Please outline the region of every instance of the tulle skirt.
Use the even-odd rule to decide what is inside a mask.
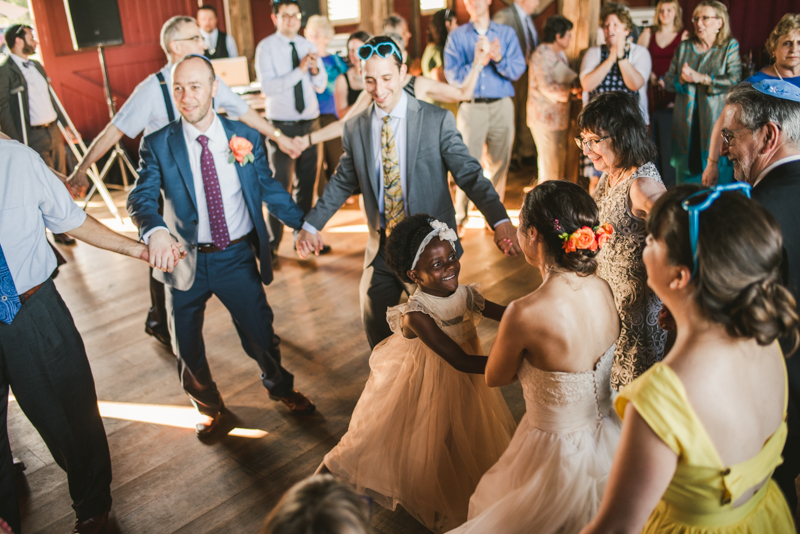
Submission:
[[[498,462],[484,475],[470,501],[468,522],[451,532],[477,534],[493,533],[512,534],[563,534],[578,533],[596,514],[600,505],[620,433],[620,422],[615,414],[611,413],[588,425],[567,433],[551,433],[536,428],[527,413],[523,418],[507,450]]]
[[[369,362],[371,371],[364,390],[354,410],[348,430],[336,447],[325,456],[324,462],[331,472],[354,485],[359,492],[369,495],[380,505],[393,510],[399,504],[426,527],[439,533],[461,525],[467,518],[469,499],[482,475],[498,460],[508,445],[514,430],[514,421],[499,390],[487,388],[483,375],[461,374],[417,339],[409,340],[395,333],[375,348]],[[480,340],[475,336],[460,344],[467,354],[481,354]]]

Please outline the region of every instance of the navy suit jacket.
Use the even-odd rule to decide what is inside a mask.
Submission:
[[[155,227],[165,226],[187,251],[187,255],[170,274],[154,269],[153,277],[178,290],[189,290],[193,285],[197,260],[198,215],[194,183],[181,121],[177,120],[143,138],[140,150],[139,177],[128,198],[127,208],[134,224],[139,228],[139,238]],[[219,117],[229,139],[234,135],[245,138],[252,143],[255,161],[244,166],[235,165],[242,187],[243,196],[255,230],[255,238],[250,242],[260,262],[262,282],[268,284],[273,280],[268,233],[262,210],[262,202],[266,203],[270,213],[290,227],[298,229],[302,226],[303,212],[283,186],[273,178],[260,135],[257,131],[241,123]],[[164,198],[163,216],[158,213],[158,200],[163,190]]]

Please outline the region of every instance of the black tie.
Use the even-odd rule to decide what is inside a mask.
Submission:
[[[298,113],[302,113],[305,109],[305,105],[303,93],[302,81],[294,85],[295,107]],[[292,65],[293,69],[299,67],[300,61],[298,53],[294,42],[290,42],[292,49]]]

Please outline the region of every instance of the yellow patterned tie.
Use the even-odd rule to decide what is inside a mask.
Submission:
[[[400,175],[399,163],[394,134],[390,125],[391,115],[383,117],[384,123],[381,136],[382,159],[384,178],[384,206],[385,232],[387,237],[396,225],[404,218],[404,203]]]

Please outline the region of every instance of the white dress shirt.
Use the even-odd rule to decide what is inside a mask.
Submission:
[[[219,32],[217,28],[211,31],[213,32],[207,33],[200,29],[201,36],[203,37],[207,50],[213,54],[216,48]],[[235,41],[230,34],[226,34],[226,45],[228,52],[230,58],[238,57],[238,49]]]
[[[255,65],[257,77],[261,85],[261,89],[266,98],[266,118],[270,120],[286,121],[313,120],[319,116],[317,93],[323,93],[327,84],[327,73],[321,58],[317,58],[318,75],[314,76],[308,71],[304,73],[300,68],[292,66],[292,48],[290,43],[294,42],[300,60],[310,53],[316,53],[316,48],[307,40],[298,34],[292,41],[278,31],[260,42],[255,51]],[[302,82],[305,108],[302,113],[298,113],[295,106],[294,87],[298,82]]]
[[[62,182],[57,179],[36,152],[16,141],[0,140],[0,244],[19,295],[47,280],[57,266],[56,258],[45,236],[45,227],[55,233],[65,233],[82,225],[87,215],[75,203]]]
[[[652,59],[649,50],[635,43],[630,43],[629,61],[635,69],[643,78],[644,82],[638,91],[640,111],[646,123],[650,124],[648,108],[647,88],[652,67]],[[588,49],[583,58],[580,70],[580,75],[583,76],[591,72],[601,64],[601,46],[595,46]],[[590,91],[583,91],[583,101],[584,105],[588,104],[589,96]]]
[[[24,66],[25,60],[13,53],[9,54],[21,71],[27,83],[28,88],[27,92],[30,121],[30,126],[38,126],[54,122],[57,118],[57,114],[53,106],[50,96],[48,82],[34,65]],[[12,101],[13,105],[18,105],[17,103]]]
[[[248,234],[254,227],[243,196],[241,184],[236,168],[237,162],[229,163],[230,151],[228,137],[219,118],[215,113],[213,122],[206,132],[201,132],[192,125],[182,119],[183,132],[189,156],[197,203],[198,217],[198,243],[212,243],[212,238],[201,167],[202,146],[196,138],[201,135],[205,135],[209,138],[208,147],[212,154],[216,169],[229,236],[232,241]]]
[[[770,165],[762,171],[759,174],[753,184],[753,188],[771,171],[775,168],[781,165],[795,161],[800,160],[800,155],[796,155],[792,156],[789,156],[779,160]]]
[[[134,138],[143,132],[147,135],[166,126],[169,122],[166,106],[160,84],[155,74],[151,74],[137,86],[125,103],[112,120],[113,124],[128,137]],[[246,113],[250,108],[239,95],[235,94],[224,82],[217,77],[219,84],[218,91],[214,101],[216,109],[224,108],[229,117],[235,119]],[[173,111],[174,118],[180,118],[180,114],[175,106],[172,94],[171,78],[172,74],[172,64],[168,64],[159,71],[164,75]]]

